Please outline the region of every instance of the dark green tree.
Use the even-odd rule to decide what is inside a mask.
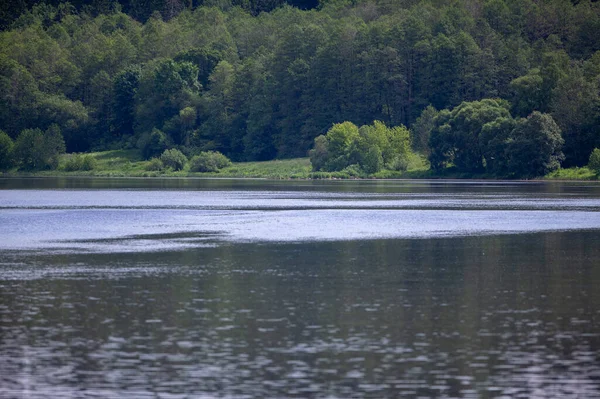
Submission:
[[[561,131],[550,115],[534,112],[525,119],[519,120],[515,128],[511,134],[511,138],[507,144],[507,154],[509,155],[508,166],[509,173],[517,177],[533,177],[542,176],[551,171],[558,169],[564,157],[562,152],[562,148],[564,141],[561,135]]]
[[[597,79],[590,81],[586,80],[580,67],[574,66],[567,75],[562,78],[553,91],[552,110],[551,115],[561,129],[565,144],[564,148],[565,166],[582,166],[586,164],[592,149],[600,145],[600,102]]]
[[[12,167],[14,162],[13,159],[13,155],[14,145],[13,141],[4,131],[0,130],[0,170],[4,170]]]
[[[499,119],[510,118],[509,105],[506,101],[494,99],[485,99],[480,101],[470,102],[464,102],[450,111],[443,111],[436,117],[434,126],[429,140],[431,151],[430,160],[433,169],[440,170],[449,165],[454,165],[459,170],[469,172],[483,171],[485,167],[484,149],[480,137],[484,125]]]

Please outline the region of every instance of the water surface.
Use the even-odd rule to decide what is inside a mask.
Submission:
[[[600,398],[600,223],[600,185],[590,184],[413,181],[303,182],[178,179],[0,179],[0,398],[85,397],[190,397],[223,398],[306,397],[324,398],[403,397],[486,397]]]

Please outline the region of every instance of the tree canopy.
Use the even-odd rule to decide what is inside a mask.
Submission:
[[[156,156],[175,146],[187,154],[218,150],[235,161],[306,156],[315,144],[315,137],[324,136],[334,125],[352,122],[376,166],[380,149],[384,167],[392,165],[380,140],[376,146],[364,137],[379,137],[357,126],[406,126],[411,132],[413,149],[429,156],[435,169],[450,164],[465,170],[507,173],[507,164],[496,157],[520,119],[538,113],[549,115],[561,130],[565,166],[585,166],[593,148],[600,147],[600,1],[460,0],[246,1],[154,0],[142,2],[26,0],[0,6],[0,127],[14,142],[24,129],[47,130],[53,123],[59,125],[68,152],[139,147],[147,156]],[[315,152],[323,151],[324,139],[317,139]]]

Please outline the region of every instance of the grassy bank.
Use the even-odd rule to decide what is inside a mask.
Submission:
[[[461,173],[449,169],[442,173],[434,173],[429,167],[428,163],[422,156],[413,155],[409,161],[407,171],[398,171],[384,170],[371,175],[360,174],[351,169],[339,172],[313,172],[308,158],[302,158],[256,162],[236,162],[218,172],[204,173],[198,173],[190,172],[187,165],[182,171],[175,171],[168,169],[161,171],[147,171],[150,162],[142,159],[138,151],[134,150],[115,150],[86,154],[94,159],[94,166],[92,170],[85,170],[67,171],[68,161],[77,155],[71,154],[66,154],[62,156],[57,170],[26,172],[14,170],[7,172],[3,176],[87,176],[110,177],[214,177],[239,178],[294,179],[345,179],[368,178],[391,179],[395,178],[422,179],[494,179],[494,177],[483,174],[476,175]],[[598,180],[598,176],[587,167],[577,168],[560,169],[543,177],[544,180]]]
[[[423,177],[428,174],[428,163],[421,157],[415,156],[410,159],[408,171],[404,172],[390,171],[383,171],[373,175],[364,175],[351,170],[339,172],[313,172],[309,158],[302,158],[256,162],[234,162],[231,166],[224,168],[217,172],[199,173],[189,171],[189,163],[182,171],[175,171],[168,169],[157,171],[147,170],[151,162],[142,159],[138,151],[132,150],[116,150],[85,154],[93,159],[93,169],[69,171],[67,166],[75,154],[66,154],[61,157],[58,169],[54,170],[28,172],[13,170],[3,174],[7,176],[87,176],[110,177],[210,177],[243,178],[292,179],[323,179],[380,178],[412,178]]]
[[[86,154],[94,159],[92,170],[82,170],[68,171],[66,166],[74,154],[66,154],[61,157],[58,169],[52,170],[30,172],[11,170],[3,175],[8,176],[34,176],[38,177],[49,176],[87,176],[110,177],[220,177],[284,179],[289,178],[310,178],[311,170],[310,161],[306,158],[260,162],[246,162],[234,163],[218,172],[208,173],[194,173],[189,171],[189,165],[181,171],[174,171],[170,169],[159,171],[147,171],[150,162],[141,158],[138,151],[132,150],[115,150]]]

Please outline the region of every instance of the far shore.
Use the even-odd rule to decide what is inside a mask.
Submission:
[[[23,177],[93,177],[116,178],[133,177],[137,178],[156,177],[164,178],[168,177],[179,178],[187,177],[192,178],[252,178],[286,180],[313,180],[317,179],[346,180],[358,179],[367,180],[409,179],[456,180],[475,180],[496,181],[501,179],[484,174],[474,174],[460,173],[450,170],[442,174],[432,172],[424,157],[414,157],[406,171],[384,170],[371,175],[354,175],[343,172],[313,172],[309,158],[302,158],[275,160],[258,162],[233,162],[231,166],[222,169],[217,172],[201,173],[190,172],[187,167],[180,171],[175,171],[168,169],[157,171],[148,169],[149,161],[141,159],[137,151],[133,150],[115,150],[85,154],[95,158],[95,164],[92,170],[83,170],[67,171],[64,167],[67,160],[75,154],[66,154],[62,156],[59,167],[55,170],[29,171],[12,170],[0,173],[0,177],[18,178]],[[597,181],[599,176],[586,167],[561,169],[544,176],[526,181]]]

